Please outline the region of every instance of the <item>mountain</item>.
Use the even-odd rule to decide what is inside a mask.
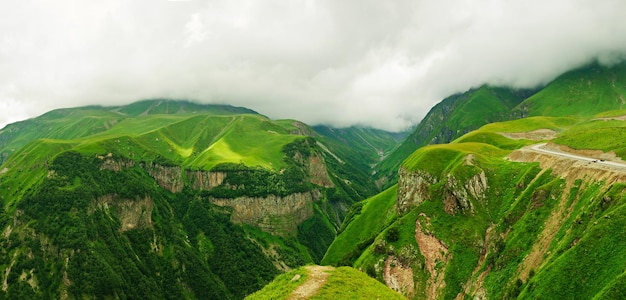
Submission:
[[[320,135],[306,124],[293,120],[271,120],[249,109],[218,105],[201,105],[183,101],[151,100],[118,107],[86,107],[56,110],[33,119],[9,125],[0,131],[0,149],[3,159],[0,169],[0,198],[3,202],[0,262],[4,266],[2,295],[9,298],[200,298],[239,299],[259,289],[281,272],[309,263],[319,262],[333,239],[350,204],[378,192],[370,176],[370,168],[351,147]]]
[[[272,120],[249,109],[160,99],[143,101],[126,106],[69,108],[53,111],[33,119],[11,124],[0,130],[0,198],[4,204],[0,216],[0,264],[3,268],[0,298],[199,298],[220,299],[309,297],[336,298],[398,297],[388,287],[411,299],[507,299],[511,298],[564,299],[577,298],[620,299],[626,295],[626,237],[624,231],[626,188],[626,112],[622,100],[626,91],[626,67],[592,65],[568,72],[538,90],[524,91],[486,86],[446,98],[403,140],[403,136],[368,128],[311,127],[297,120]]]
[[[386,182],[386,186],[397,182],[397,170],[403,160],[416,150],[424,145],[447,143],[464,134],[492,122],[512,119],[511,110],[527,97],[532,94],[532,90],[514,90],[509,88],[485,86],[470,90],[464,93],[456,94],[446,98],[432,108],[424,118],[397,148],[396,148],[376,166],[377,173],[376,177],[381,181]]]
[[[356,126],[345,128],[334,128],[326,126],[314,126],[315,131],[323,136],[352,148],[362,155],[361,161],[366,162],[373,167],[381,161],[395,149],[399,144],[408,134],[408,132],[400,132],[394,133],[372,128],[360,127]]]
[[[624,224],[626,213],[622,204],[626,197],[626,113],[620,100],[624,94],[626,68],[620,65],[612,67],[591,66],[566,73],[509,111],[517,120],[491,123],[462,135],[449,143],[424,146],[409,155],[399,167],[398,183],[377,195],[353,205],[340,229],[340,233],[329,248],[322,261],[325,265],[348,265],[362,270],[411,299],[445,299],[460,298],[497,299],[620,299],[626,295]],[[446,133],[436,130],[434,135]]]
[[[514,114],[519,117],[534,116],[559,116],[580,115],[591,117],[599,113],[611,110],[617,110],[625,108],[626,102],[626,62],[609,67],[593,64],[567,72],[554,80],[541,90],[526,100],[514,109]]]

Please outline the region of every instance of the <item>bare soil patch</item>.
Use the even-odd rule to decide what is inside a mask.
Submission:
[[[624,116],[608,117],[593,119],[596,120],[618,120],[622,121],[626,120],[626,115],[622,115]]]
[[[308,277],[306,281],[295,290],[294,290],[289,298],[290,300],[303,299],[307,299],[312,296],[316,294],[319,289],[325,284],[330,274],[327,272],[334,269],[333,267],[325,266],[307,266],[306,269],[308,273]]]
[[[548,129],[539,129],[534,131],[524,132],[510,133],[502,132],[498,133],[508,138],[517,140],[518,139],[523,139],[539,141],[542,140],[550,140],[556,137],[558,133],[556,131]]]

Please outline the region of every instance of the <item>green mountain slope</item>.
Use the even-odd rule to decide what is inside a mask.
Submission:
[[[594,64],[568,72],[558,77],[537,93],[523,102],[514,110],[514,114],[519,117],[532,116],[564,116],[577,115],[587,117],[606,111],[623,109],[626,104],[626,64],[622,63],[611,67],[607,67]]]
[[[349,206],[354,202],[374,194],[377,190],[369,175],[370,167],[357,159],[353,149],[317,135],[311,127],[293,120],[274,121],[245,109],[156,100],[119,107],[89,107],[56,111],[34,119],[7,126],[0,134],[5,159],[0,168],[0,197],[4,204],[0,225],[3,229],[0,263],[5,267],[2,295],[11,298],[103,297],[124,298],[200,298],[239,299],[259,289],[281,272],[308,263],[319,262],[333,239]]]
[[[376,164],[392,151],[405,137],[408,132],[393,133],[377,129],[363,127],[333,128],[326,126],[315,126],[314,128],[320,135],[340,142],[354,149],[363,154],[363,159],[372,165]]]
[[[120,122],[133,117],[144,115],[165,114],[169,115],[182,114],[226,115],[241,114],[257,114],[249,109],[224,105],[201,105],[189,102],[168,100],[152,100],[138,102],[127,106],[111,107],[103,107],[93,106],[78,108],[60,109],[49,112],[37,118],[11,124],[0,130],[0,164],[7,159],[9,155],[29,142],[40,138],[59,139],[67,140],[89,136],[109,130]],[[129,126],[117,126],[125,131],[133,130],[137,133],[152,128],[150,123],[147,127],[133,127],[140,124],[129,124]],[[166,121],[162,117],[159,121]],[[177,120],[173,117],[172,122]]]
[[[626,198],[626,174],[623,170],[528,150],[515,150],[525,146],[552,139],[551,149],[588,149],[589,139],[599,131],[615,134],[624,130],[620,112],[610,112],[608,118],[554,117],[536,117],[487,125],[463,136],[449,144],[427,146],[419,149],[403,162],[397,187],[364,201],[359,213],[351,217],[325,256],[325,262],[338,265],[343,257],[352,266],[365,270],[369,274],[413,299],[433,298],[446,299],[462,297],[563,299],[568,298],[618,298],[626,292],[623,287],[624,268],[621,221],[625,217],[621,204]],[[593,149],[614,149],[622,158],[621,141],[600,138]],[[611,157],[586,150],[577,154],[597,157]],[[366,209],[370,207],[390,207],[394,209]],[[365,240],[363,231],[375,238]]]
[[[376,166],[377,178],[385,180],[388,186],[397,181],[397,170],[403,160],[420,147],[430,144],[448,143],[454,139],[483,125],[493,122],[511,119],[510,111],[529,95],[533,91],[522,91],[496,87],[482,86],[482,87],[448,97],[433,107],[425,117],[398,147]]]

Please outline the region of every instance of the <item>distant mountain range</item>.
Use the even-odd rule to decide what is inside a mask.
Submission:
[[[241,299],[271,284],[252,297],[286,298],[307,281],[305,277],[330,272],[326,282],[307,295],[345,292],[352,279],[366,274],[385,284],[359,279],[364,284],[353,295],[398,293],[410,299],[489,298],[621,298],[626,292],[623,201],[626,197],[626,168],[619,165],[626,157],[626,64],[609,67],[593,65],[565,73],[544,87],[531,90],[484,86],[443,99],[410,133],[392,133],[371,128],[311,126],[295,120],[272,120],[250,109],[225,105],[206,105],[168,99],[153,99],[115,107],[94,106],[62,109],[0,128],[0,198],[4,203],[0,221],[0,262],[4,267],[1,295],[6,298],[177,298]],[[310,264],[354,267],[333,269],[298,268]],[[571,153],[591,159],[579,160],[558,153]],[[297,273],[304,280],[292,280]]]

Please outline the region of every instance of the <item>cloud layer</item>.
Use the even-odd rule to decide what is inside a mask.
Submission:
[[[294,118],[313,124],[323,123],[336,126],[365,125],[391,130],[399,130],[419,121],[433,105],[445,96],[487,83],[520,87],[531,87],[547,82],[562,72],[597,59],[608,62],[624,58],[626,47],[625,1],[619,0],[509,0],[334,1],[299,0],[239,1],[126,1],[33,0],[1,2],[0,9],[5,13],[0,21],[0,127],[9,122],[37,115],[54,108],[92,104],[117,105],[154,97],[186,98],[205,103],[225,103],[248,107],[274,118]]]

